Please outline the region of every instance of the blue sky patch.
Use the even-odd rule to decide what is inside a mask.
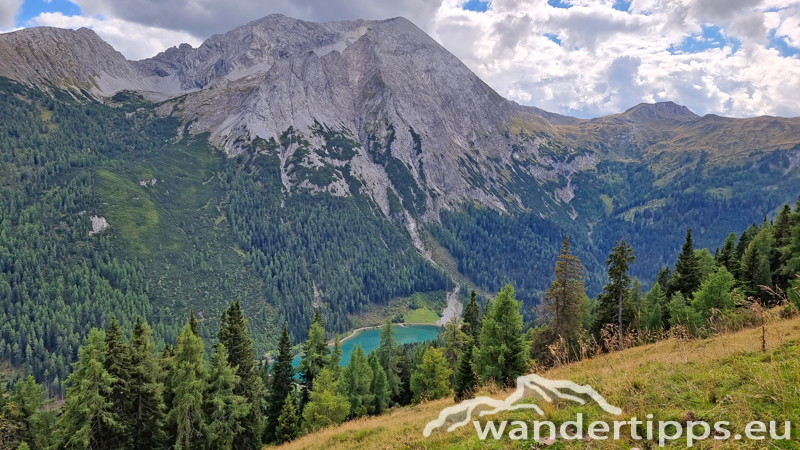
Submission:
[[[769,38],[769,43],[767,47],[771,49],[777,49],[781,57],[794,57],[800,55],[800,49],[790,46],[786,40],[786,38],[782,36],[775,36],[775,30],[771,30]]]
[[[702,25],[703,33],[687,36],[681,44],[677,46],[673,45],[669,49],[670,54],[688,54],[701,52],[713,48],[722,48],[729,45],[732,49],[732,53],[737,51],[742,44],[739,40],[732,38],[726,38],[722,33],[721,28],[713,26]]]
[[[547,3],[551,6],[558,8],[561,8],[568,9],[572,7],[572,4],[567,0],[548,0]]]
[[[613,8],[620,11],[627,12],[629,9],[632,2],[632,0],[616,0],[613,6]]]
[[[43,0],[25,0],[22,5],[20,12],[16,17],[16,26],[24,26],[30,20],[45,12],[60,12],[65,15],[69,16],[81,14],[80,7],[73,3],[67,0],[54,0],[47,2]]]
[[[546,36],[546,37],[560,46],[562,42],[561,39],[559,39],[557,34],[549,33],[545,33],[544,36]]]
[[[485,12],[488,10],[490,3],[489,1],[473,0],[469,0],[463,4],[462,9],[466,10],[478,12]]]

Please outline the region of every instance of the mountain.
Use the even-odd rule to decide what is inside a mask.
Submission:
[[[274,14],[209,39],[195,49],[186,43],[145,60],[128,61],[91,31],[33,28],[0,35],[0,111],[5,120],[0,125],[1,258],[0,296],[6,311],[36,311],[18,316],[0,335],[0,352],[14,363],[35,359],[36,374],[62,378],[88,326],[104,325],[113,314],[129,330],[138,314],[148,318],[160,340],[173,341],[191,308],[199,313],[201,334],[211,339],[223,306],[240,297],[260,352],[273,347],[284,323],[295,343],[304,337],[315,308],[326,311],[328,332],[344,332],[357,324],[402,315],[424,295],[441,299],[458,284],[490,295],[509,282],[516,286],[528,320],[549,279],[565,234],[586,266],[590,295],[598,293],[605,281],[604,261],[615,241],[624,237],[638,253],[631,272],[649,286],[661,268],[673,264],[688,227],[693,229],[697,248],[721,246],[728,232],[767,220],[800,192],[800,118],[761,117],[741,119],[697,115],[675,103],[641,104],[619,114],[590,119],[568,117],[505,100],[444,48],[404,18],[317,24]]]

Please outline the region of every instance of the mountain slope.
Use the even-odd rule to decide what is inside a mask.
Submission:
[[[585,265],[590,296],[599,292],[605,281],[604,260],[615,241],[625,237],[639,255],[631,272],[649,285],[660,268],[673,264],[687,228],[693,228],[697,247],[718,248],[728,233],[769,217],[800,192],[800,119],[763,117],[744,119],[698,116],[673,103],[642,104],[616,115],[582,120],[519,105],[502,98],[445,49],[404,18],[315,24],[274,14],[209,39],[197,49],[185,44],[143,61],[129,62],[89,30],[30,29],[0,35],[0,106],[10,112],[2,135],[4,194],[9,206],[8,234],[37,249],[36,233],[26,234],[24,208],[52,212],[44,242],[58,249],[60,222],[91,227],[91,215],[72,217],[83,210],[106,219],[111,227],[91,236],[109,238],[109,258],[144,267],[133,276],[144,310],[163,338],[174,337],[179,320],[194,306],[210,329],[226,300],[242,296],[248,317],[259,329],[256,341],[261,352],[273,344],[277,325],[287,323],[295,341],[304,337],[314,308],[322,307],[329,316],[328,331],[346,331],[355,315],[417,292],[450,290],[455,286],[432,259],[430,249],[447,250],[467,282],[491,293],[510,281],[517,286],[527,319],[549,281],[562,239],[568,234]],[[7,354],[24,353],[30,341],[39,361],[38,374],[62,366],[50,354],[68,359],[72,347],[58,348],[58,336],[79,336],[78,328],[106,321],[117,309],[67,321],[51,335],[25,321],[6,333]],[[4,305],[29,308],[40,293],[13,274],[18,247],[9,247],[10,260],[1,268],[14,294],[3,297]],[[93,193],[78,196],[81,210],[72,211],[53,194],[73,184]],[[69,289],[56,283],[59,274],[45,270],[41,275],[56,286],[52,304]],[[94,241],[77,233],[73,247],[80,250]]]
[[[528,449],[533,445],[533,421],[553,421],[557,427],[567,421],[575,421],[578,413],[583,413],[584,435],[589,424],[596,420],[610,422],[655,414],[655,420],[683,422],[689,413],[701,420],[727,420],[732,434],[741,433],[749,421],[792,420],[782,412],[790,405],[797,406],[800,401],[795,385],[800,381],[800,366],[797,358],[800,353],[800,319],[770,323],[766,329],[768,352],[761,354],[761,329],[751,329],[697,341],[668,340],[566,365],[537,374],[550,380],[567,380],[592,386],[612,405],[622,407],[622,417],[610,416],[588,400],[584,407],[568,401],[545,402],[534,394],[533,399],[547,413],[544,418],[531,411],[518,410],[480,418],[473,416],[484,427],[487,420],[493,420],[498,427],[503,419],[509,422],[502,439],[495,440],[490,433],[485,441],[479,439],[471,422],[451,432],[436,430],[428,439],[422,435],[427,422],[437,419],[440,411],[455,404],[451,398],[429,402],[377,416],[353,421],[304,436],[277,448],[291,450],[323,448],[334,450],[425,448],[430,449]],[[622,427],[622,440],[593,441],[592,448],[640,448],[657,447],[659,443],[631,439],[628,428]],[[509,440],[508,435],[513,420],[523,420],[528,424],[529,439]],[[586,448],[586,441],[560,439],[554,448]],[[764,441],[729,441],[730,448],[762,448]],[[513,390],[478,394],[500,399],[508,397]],[[666,448],[686,448],[685,437],[666,444]],[[783,441],[775,443],[789,449],[794,444]],[[792,426],[792,440],[799,438],[797,428]],[[542,436],[548,436],[548,427],[542,427]]]

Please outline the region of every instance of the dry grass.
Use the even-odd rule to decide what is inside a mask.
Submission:
[[[800,420],[800,319],[771,322],[766,328],[767,352],[761,354],[761,328],[699,340],[668,340],[563,366],[540,374],[549,379],[565,379],[592,385],[611,403],[623,408],[625,418],[653,413],[657,420],[677,420],[689,413],[710,421],[729,420],[733,430],[750,420]],[[427,422],[436,418],[440,410],[454,404],[450,398],[390,412],[382,416],[366,418],[302,437],[280,449],[411,449],[456,448],[537,448],[531,442],[491,441],[482,442],[476,439],[474,428],[468,425],[451,433],[439,432],[428,438],[422,437],[422,431]],[[574,407],[570,403],[543,404],[548,421],[574,420],[575,412],[583,412],[586,417],[603,414],[595,407]],[[798,448],[795,442],[778,445],[739,441],[735,442],[700,442],[697,448],[730,448]],[[597,441],[590,443],[579,442],[561,442],[550,448],[631,448],[632,442]],[[501,416],[496,419],[534,420],[538,419],[515,411],[513,416]],[[504,398],[509,392],[494,393],[493,398]],[[686,448],[684,443],[673,448]]]

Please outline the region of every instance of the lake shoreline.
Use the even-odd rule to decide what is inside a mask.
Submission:
[[[356,336],[360,332],[369,330],[378,329],[382,328],[385,324],[363,327],[354,330],[348,335],[340,340],[340,344]],[[410,326],[432,326],[440,328],[442,327],[434,323],[411,323],[403,322],[401,323],[392,323],[393,326],[403,327]],[[333,346],[335,343],[335,339],[327,342],[329,346]]]

